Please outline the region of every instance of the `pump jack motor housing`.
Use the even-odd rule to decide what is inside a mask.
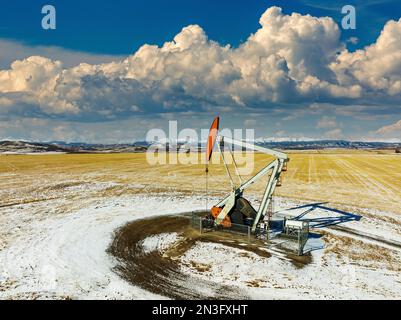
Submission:
[[[216,226],[221,226],[224,228],[229,228],[234,224],[251,225],[253,234],[261,221],[262,222],[267,212],[273,196],[276,187],[280,186],[281,182],[280,177],[282,171],[286,171],[289,159],[287,155],[281,152],[242,141],[235,140],[228,137],[218,135],[219,117],[216,117],[212,125],[209,136],[207,148],[207,164],[210,159],[213,148],[216,142],[227,172],[233,185],[233,189],[228,195],[211,208],[210,216]],[[241,183],[238,187],[234,186],[227,164],[224,157],[224,145],[239,146],[242,150],[246,149],[270,155],[276,157],[255,175],[244,183],[239,175],[234,159],[234,164]],[[249,201],[243,197],[244,190],[270,172],[271,174],[267,183],[259,209],[255,210]],[[232,152],[230,156],[234,157]]]

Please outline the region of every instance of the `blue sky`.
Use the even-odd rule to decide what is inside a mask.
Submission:
[[[169,120],[179,120],[179,127],[206,128],[215,114],[220,113],[224,127],[255,129],[255,137],[369,140],[401,140],[401,2],[393,0],[348,0],[344,1],[312,0],[289,1],[269,0],[219,0],[181,0],[47,1],[2,1],[0,15],[0,139],[58,140],[96,142],[126,142],[143,139],[148,129],[167,128]],[[57,12],[57,30],[41,29],[41,7],[46,4],[55,5]],[[344,31],[341,26],[341,7],[346,4],[356,6],[357,29]]]
[[[237,46],[258,28],[258,19],[268,6],[281,6],[284,13],[296,12],[318,16],[331,16],[339,25],[343,16],[340,11],[341,7],[346,4],[354,5],[358,15],[358,26],[356,30],[343,31],[343,38],[355,36],[360,39],[359,44],[351,49],[359,48],[371,43],[376,39],[386,22],[391,19],[399,19],[401,10],[401,2],[396,0],[303,0],[299,1],[277,0],[221,0],[217,1],[199,0],[138,0],[134,1],[126,0],[102,1],[97,0],[41,1],[14,0],[2,2],[0,16],[0,38],[12,39],[35,45],[52,45],[85,52],[119,55],[125,55],[134,52],[144,43],[152,43],[160,45],[178,33],[182,27],[191,24],[200,24],[211,38],[221,43]],[[45,4],[54,4],[57,10],[58,26],[55,32],[47,32],[39,28],[41,18],[40,9]]]

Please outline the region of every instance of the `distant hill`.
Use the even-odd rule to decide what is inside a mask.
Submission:
[[[363,142],[340,140],[295,141],[276,141],[260,140],[260,139],[254,142],[256,145],[268,148],[287,150],[310,150],[333,149],[392,149],[396,150],[401,148],[401,143],[375,142]],[[205,143],[195,144],[184,144],[180,143],[176,145],[170,145],[167,143],[158,143],[158,148],[170,150],[174,150],[191,147],[191,150],[205,150]]]
[[[44,153],[55,152],[62,153],[69,152],[69,150],[65,148],[56,145],[44,143],[29,142],[21,141],[0,141],[0,153],[20,154],[35,153]]]
[[[5,154],[16,154],[62,153],[128,153],[145,152],[151,144],[144,141],[130,144],[95,144],[75,142],[76,143],[68,143],[61,141],[53,141],[44,143],[40,142],[14,141],[0,141],[0,153]],[[259,141],[255,144],[262,146],[275,149],[292,150],[310,150],[333,149],[385,149],[401,150],[401,143],[371,142],[359,142],[340,140],[299,141]],[[204,143],[196,144],[186,144],[180,143],[173,145],[159,143],[158,148],[164,150],[193,150],[200,151],[204,150]]]
[[[132,144],[112,144],[108,145],[104,144],[69,143],[67,143],[60,141],[48,142],[44,143],[40,142],[14,141],[0,141],[0,153],[7,154],[29,154],[52,153],[119,153],[142,152],[146,151],[148,147]]]
[[[145,143],[121,144],[94,144],[78,142],[68,143],[60,141],[52,141],[50,143],[59,147],[67,149],[71,152],[76,153],[128,153],[143,152],[147,150],[148,144],[144,142]]]
[[[356,141],[336,140],[319,140],[317,141],[290,141],[270,142],[266,141],[257,143],[259,145],[269,148],[287,149],[296,150],[325,149],[395,149],[401,147],[401,143],[375,142],[360,142]]]

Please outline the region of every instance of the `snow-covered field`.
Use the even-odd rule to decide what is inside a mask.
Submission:
[[[128,284],[112,271],[114,261],[106,252],[115,229],[129,221],[155,215],[178,213],[186,210],[186,200],[175,201],[170,197],[147,197],[143,195],[135,197],[124,197],[103,199],[93,199],[81,204],[82,208],[67,213],[59,212],[56,208],[66,204],[59,200],[51,200],[46,202],[22,205],[1,210],[0,227],[2,231],[0,253],[0,298],[61,298],[84,299],[142,299],[161,298]],[[203,205],[201,201],[194,199],[193,208]]]
[[[138,219],[203,209],[206,205],[202,195],[168,194],[147,194],[111,196],[99,196],[100,190],[114,187],[100,182],[84,186],[82,191],[79,186],[66,187],[65,196],[31,203],[0,207],[0,299],[38,298],[81,299],[145,299],[164,298],[128,283],[112,270],[118,262],[106,251],[113,239],[114,231],[128,222]],[[325,227],[316,229],[324,234],[320,241],[325,247],[311,252],[311,262],[302,267],[294,265],[287,256],[273,246],[267,249],[271,256],[263,257],[249,251],[209,242],[198,242],[180,257],[181,270],[200,280],[199,285],[205,280],[239,287],[249,297],[255,299],[299,299],[322,298],[337,299],[382,298],[401,299],[401,248],[396,244],[401,243],[401,218],[395,214],[348,208],[340,208],[344,212],[361,215],[360,221],[351,221],[340,224],[344,229],[332,229]],[[157,251],[163,252],[178,241],[184,241],[179,234],[167,233],[145,239],[142,244],[144,252]],[[280,198],[275,202],[276,210],[281,214],[295,216],[309,209],[308,203]],[[304,218],[334,218],[345,214],[330,209],[330,204],[325,204],[310,211]],[[84,190],[89,196],[73,197]],[[200,265],[205,268],[194,268]]]

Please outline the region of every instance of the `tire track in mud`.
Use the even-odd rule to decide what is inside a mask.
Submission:
[[[331,230],[330,229],[338,232],[342,234],[350,236],[354,236],[360,240],[364,240],[365,239],[371,241],[380,246],[391,248],[391,249],[401,251],[401,242],[398,242],[394,240],[385,239],[384,237],[372,234],[358,230],[347,227],[341,226],[331,226],[327,229]]]
[[[192,273],[183,272],[182,265],[188,266],[192,263],[179,258],[199,242],[210,243],[216,243],[256,253],[267,258],[276,254],[271,250],[261,250],[266,244],[247,244],[243,236],[214,232],[199,234],[198,230],[191,227],[189,222],[190,214],[159,216],[142,220],[135,220],[122,227],[115,232],[115,238],[107,252],[117,258],[118,263],[114,270],[125,280],[150,292],[175,299],[248,299],[247,293],[238,286],[228,285],[211,281],[200,280],[198,272]],[[371,243],[397,251],[401,250],[401,243],[381,236],[344,226],[329,226],[327,231],[358,239],[364,242]],[[168,233],[177,233],[180,239],[164,252],[155,251],[145,252],[142,243],[146,238]],[[294,257],[290,257],[284,252],[280,251],[281,255],[286,256],[286,260],[301,268],[313,261],[308,257],[297,257],[302,261],[295,261]],[[200,272],[197,267],[192,265],[192,268]]]
[[[114,271],[127,281],[150,292],[175,299],[206,299],[210,300],[235,299],[248,299],[249,297],[238,287],[221,284],[210,281],[206,282],[183,272],[180,267],[179,257],[192,247],[198,241],[223,243],[227,245],[247,250],[247,247],[241,246],[237,243],[214,237],[200,235],[197,231],[190,227],[188,216],[167,216],[149,219],[137,220],[127,224],[116,231],[114,239],[107,252],[118,259]],[[163,253],[158,251],[144,252],[141,242],[152,235],[177,232],[183,239]],[[259,254],[269,256],[268,252],[260,250]],[[258,249],[252,248],[253,253]]]

